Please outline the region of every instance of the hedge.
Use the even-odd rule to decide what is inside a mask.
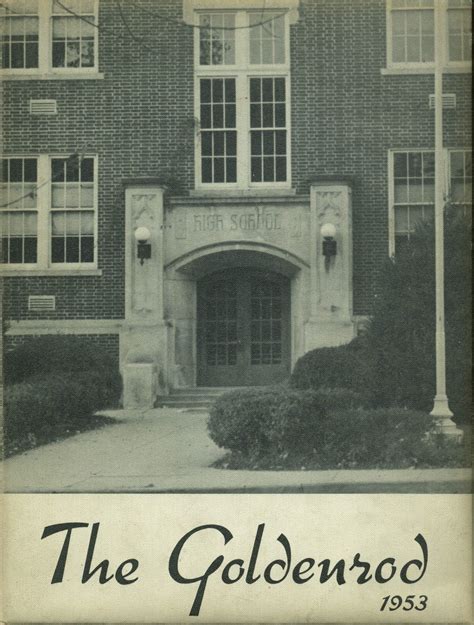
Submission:
[[[6,455],[47,442],[50,442],[65,435],[91,428],[109,420],[94,417],[95,412],[104,407],[104,390],[97,382],[101,379],[93,374],[62,373],[64,374],[31,377],[29,380],[6,386],[4,396],[4,436]]]
[[[371,381],[373,377],[373,361],[366,348],[365,340],[361,337],[356,339],[349,344],[336,347],[321,348],[309,351],[297,361],[290,379],[290,388],[303,390],[338,389],[346,389],[356,394],[365,402],[369,402],[372,394]]]
[[[268,388],[230,391],[218,398],[211,409],[208,424],[208,430],[211,437],[218,446],[234,451],[252,455],[270,452],[283,453],[290,453],[311,444],[312,438],[320,429],[326,417],[326,409],[318,394],[311,391],[301,392],[276,387]]]
[[[111,356],[89,340],[79,337],[48,335],[31,339],[5,354],[5,451],[6,455],[58,439],[75,432],[90,429],[108,422],[107,418],[93,416],[96,411],[117,406],[120,400],[122,384],[117,362]]]
[[[99,395],[98,408],[113,407],[117,406],[120,399],[122,388],[122,383],[117,361],[109,353],[83,337],[47,335],[33,338],[18,346],[14,350],[5,353],[4,369],[5,373],[5,382],[7,386],[50,374],[54,376],[70,373],[74,373],[77,380],[82,380],[85,388],[92,382]]]
[[[404,409],[400,407],[369,409],[358,406],[360,398],[345,391],[327,389],[323,392],[290,390],[278,388],[234,391],[221,396],[212,408],[208,424],[209,434],[216,444],[230,451],[217,465],[237,469],[344,469],[430,467],[437,466],[461,466],[468,463],[468,450],[434,431],[435,423],[431,416],[425,412]]]

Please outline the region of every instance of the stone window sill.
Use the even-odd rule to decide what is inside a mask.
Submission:
[[[435,70],[433,66],[429,67],[414,67],[412,68],[406,67],[394,68],[396,67],[383,68],[380,70],[382,75],[430,75],[434,74]],[[472,69],[470,65],[456,67],[454,66],[447,66],[443,68],[443,73],[448,74],[460,74],[471,73]]]
[[[99,72],[89,73],[38,73],[11,73],[3,72],[1,75],[2,80],[12,80],[16,81],[29,80],[29,81],[36,80],[99,80],[104,79],[104,74]]]
[[[270,188],[237,189],[220,189],[202,188],[191,190],[189,195],[192,197],[243,197],[259,197],[288,196],[296,194],[296,189],[289,187],[276,187]]]
[[[102,269],[24,269],[26,270],[18,269],[4,269],[0,268],[0,277],[37,277],[41,276],[46,277],[69,276],[69,277],[80,276],[102,276]]]

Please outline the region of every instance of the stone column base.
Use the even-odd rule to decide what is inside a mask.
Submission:
[[[136,408],[145,409],[153,408],[156,395],[156,366],[151,363],[130,363],[123,366],[123,407],[126,409],[132,409]]]

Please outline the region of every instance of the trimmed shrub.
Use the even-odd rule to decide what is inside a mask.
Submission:
[[[362,393],[366,402],[375,407],[403,406],[418,410],[428,411],[432,408],[435,391],[435,319],[434,224],[421,224],[408,243],[397,255],[395,260],[388,260],[381,269],[378,292],[371,322],[366,336],[355,339],[347,345],[313,350],[298,360],[290,380],[290,387],[302,389],[318,389],[322,387],[342,387]],[[471,382],[471,254],[470,249],[471,219],[448,208],[445,225],[445,270],[447,389],[450,405],[458,422],[470,420],[472,399]]]
[[[34,338],[18,346],[13,351],[5,353],[5,384],[10,385],[30,381],[34,382],[38,377],[43,378],[48,374],[55,376],[69,373],[74,374],[74,378],[82,383],[83,393],[92,392],[96,394],[96,409],[115,406],[119,403],[122,387],[121,378],[116,360],[108,353],[100,349],[95,345],[81,337],[71,336],[56,336],[48,335]]]
[[[289,453],[302,448],[306,449],[321,428],[326,416],[326,411],[317,394],[311,391],[301,392],[277,387],[271,388],[240,390],[227,393],[219,397],[211,409],[208,425],[208,430],[211,437],[218,446],[237,452],[252,456],[270,452],[281,454]]]
[[[308,389],[318,390],[323,389],[345,389],[349,392],[357,393],[363,403],[370,401],[370,381],[372,377],[372,361],[367,352],[365,338],[359,337],[348,344],[336,347],[323,348],[312,350],[303,355],[297,362],[290,379],[290,387],[303,390]]]
[[[323,465],[333,464],[337,468],[391,467],[395,466],[399,468],[414,466],[418,464],[417,458],[421,448],[426,444],[426,434],[434,429],[434,421],[427,413],[399,408],[380,408],[367,410],[340,410],[331,414],[330,426],[325,432],[321,447],[317,450]]]
[[[94,418],[93,414],[101,406],[103,390],[96,385],[93,377],[78,376],[74,374],[59,374],[54,376],[36,377],[6,387],[4,397],[4,416],[5,444],[7,453],[53,440],[67,433],[90,428],[105,420]]]
[[[337,407],[326,411],[321,393],[306,391],[291,391],[287,394],[278,390],[272,393],[240,391],[223,396],[211,414],[209,429],[212,438],[217,444],[230,450],[229,454],[215,464],[234,469],[369,469],[450,466],[469,466],[469,449],[434,432],[434,420],[425,412],[396,408],[365,409],[361,408],[342,409]],[[252,406],[257,406],[257,410],[252,418]]]

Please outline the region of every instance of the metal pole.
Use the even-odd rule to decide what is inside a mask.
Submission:
[[[435,103],[435,270],[436,292],[436,394],[434,398],[434,404],[431,415],[436,418],[440,430],[447,434],[458,437],[463,434],[456,427],[451,418],[453,414],[449,407],[446,389],[445,317],[444,284],[444,215],[445,193],[445,170],[443,140],[443,108],[442,93],[443,71],[445,43],[445,36],[443,19],[444,15],[445,0],[435,0],[434,6],[435,28],[435,91],[434,95]]]

